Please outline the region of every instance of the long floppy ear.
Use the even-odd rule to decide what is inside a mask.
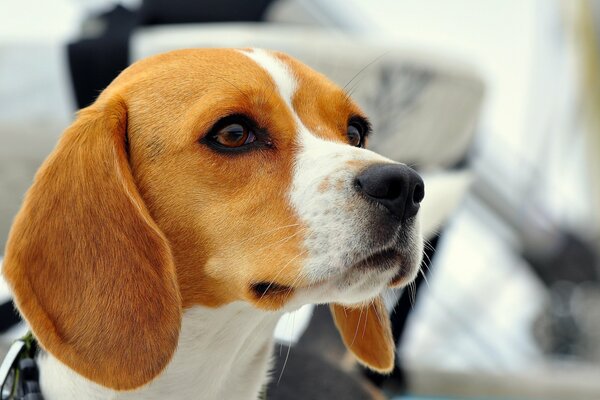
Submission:
[[[372,302],[361,307],[352,308],[337,304],[331,304],[331,311],[337,328],[346,347],[353,353],[360,363],[371,369],[381,373],[389,373],[394,369],[395,349],[389,318],[383,299],[379,296]]]
[[[76,372],[95,382],[116,390],[129,390],[145,384],[158,375],[170,361],[177,345],[181,320],[181,302],[171,252],[166,240],[152,219],[136,188],[128,162],[126,147],[127,109],[123,99],[113,98],[95,104],[80,112],[77,120],[64,134],[54,151],[39,170],[12,227],[6,250],[3,272],[14,293],[17,305],[43,348]]]

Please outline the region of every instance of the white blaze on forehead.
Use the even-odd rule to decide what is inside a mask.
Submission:
[[[241,52],[256,62],[261,67],[268,72],[278,88],[280,95],[292,110],[293,112],[292,99],[297,87],[297,83],[288,66],[280,60],[262,49],[254,49],[250,51],[242,50]]]

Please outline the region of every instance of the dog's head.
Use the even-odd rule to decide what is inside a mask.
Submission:
[[[378,295],[385,287],[403,285],[415,278],[421,258],[422,246],[416,215],[423,195],[423,181],[409,168],[364,149],[370,130],[368,120],[343,90],[289,56],[258,50],[186,50],[160,55],[134,64],[120,75],[91,106],[83,110],[38,173],[12,228],[6,253],[4,273],[14,292],[17,304],[44,348],[77,372],[98,383],[116,389],[131,389],[147,383],[167,365],[177,345],[182,310],[197,305],[215,307],[241,300],[265,310],[292,309],[308,302],[333,303],[332,311],[344,341],[363,363],[379,371],[389,371],[393,366],[394,347],[385,310]]]

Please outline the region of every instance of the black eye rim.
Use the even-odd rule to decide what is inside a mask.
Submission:
[[[361,136],[359,144],[356,147],[364,148],[366,139],[372,132],[371,123],[365,118],[361,116],[353,116],[349,118],[347,125],[347,129],[352,126],[356,128]]]
[[[217,121],[199,141],[200,143],[205,145],[214,151],[221,153],[230,153],[235,154],[244,153],[263,148],[272,148],[273,144],[265,130],[259,128],[257,123],[251,118],[244,114],[236,113],[223,117]],[[242,145],[238,147],[229,147],[219,143],[216,139],[217,134],[226,127],[237,123],[254,134],[255,138],[253,142]]]

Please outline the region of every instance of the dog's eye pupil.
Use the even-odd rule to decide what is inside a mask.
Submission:
[[[220,144],[226,147],[234,148],[235,147],[240,147],[247,144],[252,143],[255,139],[254,133],[249,129],[245,126],[240,124],[235,123],[226,126],[220,130],[215,134],[214,139]]]
[[[357,147],[361,147],[362,145],[363,140],[363,135],[361,127],[356,124],[350,124],[347,129],[347,134],[349,141],[351,145]]]

